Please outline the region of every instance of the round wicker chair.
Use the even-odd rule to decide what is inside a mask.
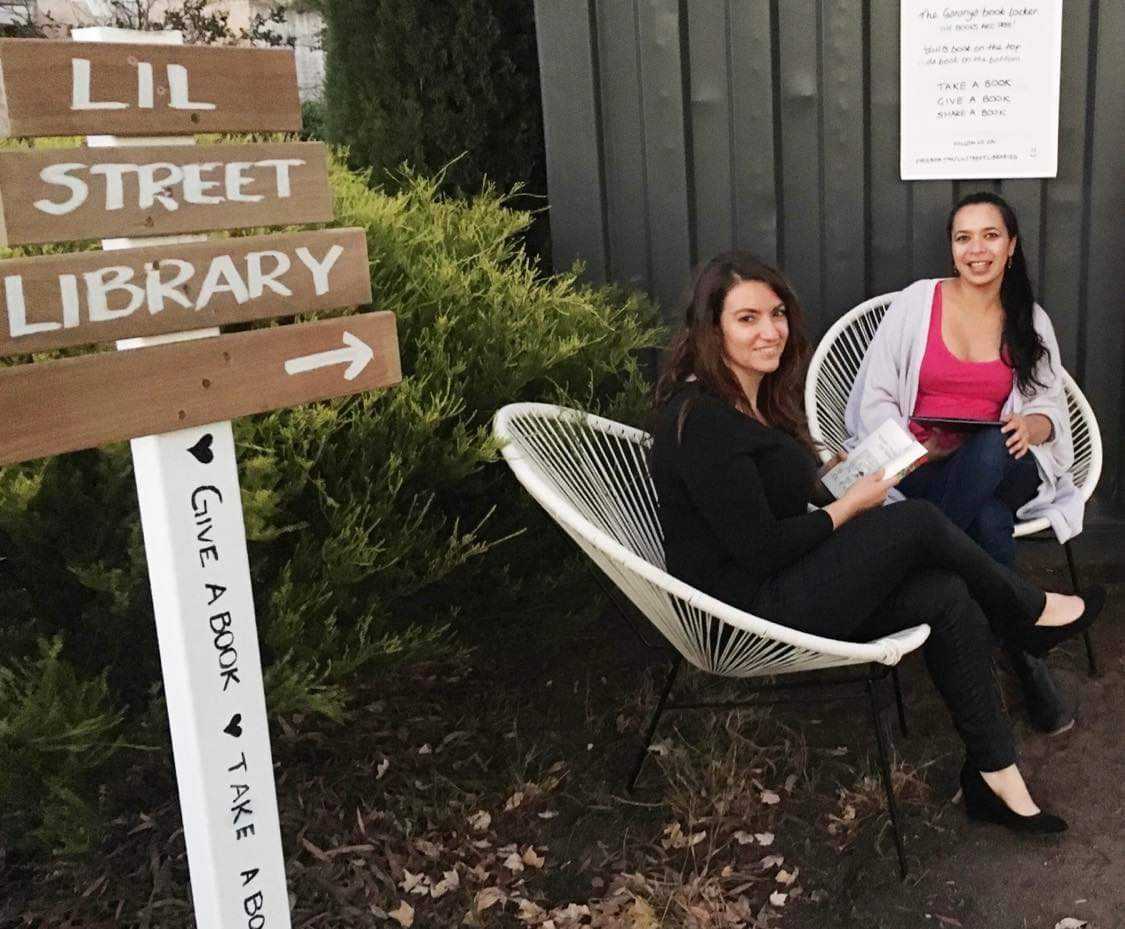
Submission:
[[[816,349],[806,377],[805,403],[810,433],[815,441],[823,445],[822,456],[825,460],[842,449],[847,435],[844,418],[847,401],[863,358],[887,309],[898,293],[891,292],[867,300],[843,315],[827,332]],[[1069,373],[1063,373],[1075,458],[1069,471],[1084,500],[1089,502],[1100,477],[1103,460],[1102,443],[1096,418],[1089,403]],[[1046,518],[1016,523],[1013,535],[1020,538],[1051,530]],[[1069,540],[1064,546],[1074,591],[1080,590],[1078,572]],[[1091,675],[1097,672],[1097,666],[1091,639],[1088,632],[1085,639]]]
[[[757,678],[854,665],[895,667],[904,655],[920,647],[929,635],[929,626],[919,625],[867,643],[845,642],[807,634],[733,608],[666,573],[657,497],[648,466],[649,436],[642,431],[580,411],[542,404],[522,403],[503,407],[494,418],[494,434],[502,443],[502,454],[520,483],[682,657],[701,671],[732,678]],[[875,721],[881,764],[902,872],[906,866],[890,782],[890,775],[873,682],[879,675],[870,674],[833,683],[864,684]],[[719,705],[667,703],[680,663],[678,659],[669,675],[629,783],[632,789],[663,711]],[[900,689],[894,679],[901,725],[905,728]],[[795,685],[765,685],[755,691]]]

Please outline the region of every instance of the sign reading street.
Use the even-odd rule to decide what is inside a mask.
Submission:
[[[7,136],[77,135],[88,133],[123,135],[156,135],[227,131],[296,131],[301,128],[300,109],[294,51],[287,49],[258,49],[212,46],[116,44],[5,38],[0,41],[0,134]]]
[[[6,245],[115,237],[150,236],[227,228],[323,222],[333,218],[325,147],[319,143],[274,143],[268,144],[54,149],[0,153],[0,243]]]
[[[372,300],[364,230],[354,228],[223,239],[109,251],[84,252],[0,261],[0,356],[268,318],[366,304]]]
[[[391,386],[402,380],[394,314],[380,312],[225,335],[115,353],[102,353],[0,369],[0,465],[228,419],[294,405]]]

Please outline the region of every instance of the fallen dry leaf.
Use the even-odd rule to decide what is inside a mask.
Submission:
[[[524,869],[524,864],[519,854],[513,852],[503,861],[503,866],[515,873],[521,873]]]
[[[754,837],[758,843],[763,846],[768,846],[772,844],[775,837],[772,832],[764,832],[762,833],[755,833]]]
[[[385,758],[384,760],[377,765],[376,772],[376,779],[378,780],[382,778],[390,767],[390,760]]]
[[[471,828],[476,831],[484,831],[488,829],[491,823],[491,815],[486,811],[481,810],[471,814],[466,818]]]
[[[770,855],[765,857],[761,860],[760,865],[763,870],[767,870],[772,867],[779,866],[784,862],[784,856],[780,855]]]
[[[752,844],[755,840],[755,835],[741,830],[735,832],[733,836],[739,845],[743,845]]]
[[[517,915],[521,921],[529,923],[541,921],[546,914],[543,909],[532,901],[522,898],[518,900],[519,909]]]
[[[332,859],[321,849],[306,838],[302,836],[301,841],[302,845],[319,861],[324,862],[328,862]]]
[[[558,816],[558,812],[553,810],[548,810],[537,813],[537,816],[542,819],[547,820],[552,819]]]
[[[446,893],[459,887],[460,885],[459,875],[456,869],[443,872],[443,879],[435,884],[430,889],[430,895],[435,899],[439,898]]]
[[[761,793],[761,802],[767,805],[774,805],[780,802],[780,795],[771,790],[763,790]]]
[[[660,925],[653,909],[646,901],[635,896],[632,907],[627,911],[630,919],[629,929],[660,929]]]
[[[533,846],[529,846],[522,856],[522,862],[530,867],[541,869],[545,862],[545,858],[538,855]]]
[[[769,899],[770,904],[778,907],[782,907],[786,904],[787,893],[776,891],[770,894]]]
[[[490,887],[482,890],[477,894],[474,901],[474,905],[477,912],[482,912],[486,910],[497,903],[506,899],[505,893],[497,887]]]
[[[414,910],[406,901],[401,901],[399,906],[396,910],[389,911],[387,915],[397,921],[403,927],[412,927],[414,920]]]
[[[792,874],[784,869],[780,869],[775,877],[776,881],[784,885],[789,885],[793,883],[799,873],[799,868],[795,868]]]
[[[517,791],[506,801],[504,808],[505,811],[511,811],[517,809],[522,804],[524,797],[524,793],[521,791]]]
[[[1078,919],[1073,917],[1066,917],[1055,924],[1055,929],[1083,929],[1089,925],[1087,921]]]

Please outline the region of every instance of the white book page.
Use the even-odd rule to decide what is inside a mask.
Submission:
[[[926,453],[925,447],[895,421],[888,419],[853,450],[849,454],[847,459],[834,467],[823,476],[822,483],[838,500],[857,479],[883,468],[887,477],[903,471]]]

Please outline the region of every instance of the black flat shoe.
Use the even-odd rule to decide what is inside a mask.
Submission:
[[[1059,626],[1042,626],[1034,625],[1019,629],[1014,643],[1030,654],[1039,657],[1046,655],[1049,651],[1066,640],[1087,630],[1097,618],[1105,605],[1106,597],[1105,588],[1100,585],[1091,585],[1079,594],[1086,604],[1083,613],[1073,622]]]
[[[1075,715],[1073,703],[1064,697],[1044,659],[1033,656],[1008,644],[1005,649],[1012,668],[1022,687],[1025,706],[1032,726],[1051,737],[1068,731],[1075,726]]]
[[[994,823],[1005,827],[1015,832],[1031,835],[1048,835],[1062,833],[1068,829],[1068,824],[1062,818],[1042,810],[1033,816],[1026,816],[1015,812],[989,787],[980,773],[966,761],[962,769],[960,778],[967,815],[972,820]]]

